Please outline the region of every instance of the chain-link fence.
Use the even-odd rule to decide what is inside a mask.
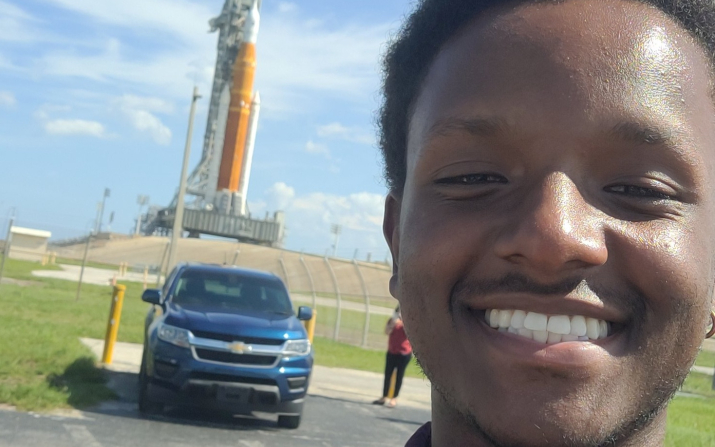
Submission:
[[[215,240],[206,240],[186,238],[179,241],[177,257],[179,261],[199,262],[239,266],[273,273],[284,280],[296,305],[309,305],[318,312],[316,334],[338,341],[369,348],[384,349],[387,343],[386,336],[383,332],[386,321],[393,312],[396,302],[389,294],[388,286],[391,270],[390,265],[353,260],[325,257],[260,246]],[[126,238],[99,234],[95,236],[89,246],[88,259],[93,266],[123,266],[121,270],[128,270],[130,275],[149,275],[150,286],[160,283],[167,269],[168,238],[156,237]],[[86,248],[86,239],[79,238],[64,244],[49,247],[57,256],[60,263],[64,259],[81,260]]]

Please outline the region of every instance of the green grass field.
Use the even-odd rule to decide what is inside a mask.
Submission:
[[[0,284],[0,359],[0,402],[14,405],[21,409],[40,411],[61,407],[83,408],[113,397],[113,393],[105,386],[102,371],[96,368],[91,352],[78,341],[79,337],[104,338],[112,288],[108,286],[83,285],[80,302],[74,302],[77,286],[74,282],[33,277],[31,270],[58,268],[26,262],[9,260],[5,269],[5,277],[29,281],[26,285]],[[711,390],[712,376],[694,373],[686,380],[683,391],[699,397],[677,397],[669,407],[667,445],[671,447],[689,446],[715,446],[715,391]],[[350,368],[381,373],[384,368],[384,351],[363,349],[317,336],[314,343],[316,363],[324,366]],[[140,300],[142,289],[139,283],[126,283],[127,289],[118,337],[120,341],[142,343],[143,321],[148,306]],[[342,316],[346,331],[354,327],[358,331],[362,330],[364,320],[360,314],[354,315],[346,312]],[[715,354],[703,351],[695,364],[714,367]],[[385,318],[373,318],[370,325],[370,333],[381,333]],[[319,309],[319,315],[330,328],[331,308]],[[414,362],[408,367],[407,376],[422,377],[419,369]]]

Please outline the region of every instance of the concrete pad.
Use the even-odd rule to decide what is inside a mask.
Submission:
[[[380,397],[382,392],[383,374],[340,368],[332,368],[315,365],[308,394],[336,399],[341,399],[361,403],[368,403]],[[419,409],[431,410],[431,388],[428,379],[404,378],[398,405]],[[131,373],[138,374],[141,362],[143,346],[139,344],[117,342],[114,349],[113,362],[109,365],[102,365],[106,369],[114,372]],[[97,359],[101,359],[104,346],[104,340],[85,338],[79,340],[91,350]],[[120,395],[125,394],[124,390],[114,390]]]
[[[700,366],[693,366],[691,369],[692,372],[695,372],[710,375],[712,376],[715,375],[715,368],[706,367]]]
[[[128,272],[120,278],[117,271],[97,268],[93,267],[85,267],[83,278],[83,283],[98,285],[110,285],[114,277],[119,281],[143,282],[143,273]],[[81,270],[81,266],[60,264],[61,270],[40,270],[32,271],[33,276],[74,281],[78,281]],[[148,275],[148,287],[153,287],[156,283],[156,275]]]

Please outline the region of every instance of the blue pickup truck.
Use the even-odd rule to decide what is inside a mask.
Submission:
[[[146,317],[144,347],[139,379],[138,407],[142,413],[160,412],[165,405],[189,406],[250,415],[254,412],[277,413],[279,427],[297,428],[300,423],[305,397],[309,384],[313,360],[312,348],[301,321],[312,318],[312,308],[300,307],[296,315],[283,282],[273,274],[233,267],[198,264],[181,264],[174,269],[161,290],[147,289],[141,298],[152,305]]]

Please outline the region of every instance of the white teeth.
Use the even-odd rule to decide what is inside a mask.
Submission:
[[[605,320],[599,320],[599,338],[606,338],[607,336],[608,330],[608,326]]]
[[[493,309],[485,311],[485,319],[489,326],[501,332],[513,334],[542,343],[553,344],[565,342],[588,341],[606,338],[609,334],[609,323],[603,320],[576,315],[576,316],[559,315],[549,316],[535,312],[527,312],[522,310]]]
[[[547,331],[548,317],[544,314],[529,312],[526,316],[524,322],[524,327],[531,330],[536,331]]]
[[[494,309],[494,310],[489,311],[490,317],[488,318],[490,327],[494,328],[498,328],[499,327],[498,322],[499,314],[499,310]]]
[[[600,328],[599,321],[595,319],[591,318],[586,318],[587,331],[587,335],[589,339],[593,339],[595,340],[599,338],[600,332]]]
[[[556,333],[548,332],[548,336],[547,341],[548,344],[553,344],[560,343],[562,340],[562,335]]]
[[[546,343],[548,340],[548,331],[543,330],[543,331],[539,330],[535,330],[534,332],[533,330],[533,339],[538,342],[542,343]]]
[[[499,327],[502,328],[506,328],[510,327],[513,311],[509,310],[500,310],[499,313]]]
[[[517,329],[521,329],[524,328],[524,322],[526,317],[526,313],[522,310],[515,310],[512,316],[511,323],[511,327],[513,327]]]
[[[525,328],[520,328],[522,329],[518,329],[518,335],[519,335],[526,338],[533,339],[533,331]]]
[[[572,317],[570,322],[571,324],[571,329],[570,334],[577,336],[586,336],[587,332],[586,318],[582,316],[578,315]]]
[[[551,316],[548,321],[547,330],[552,333],[564,335],[569,334],[571,330],[571,325],[569,317],[564,315]]]

